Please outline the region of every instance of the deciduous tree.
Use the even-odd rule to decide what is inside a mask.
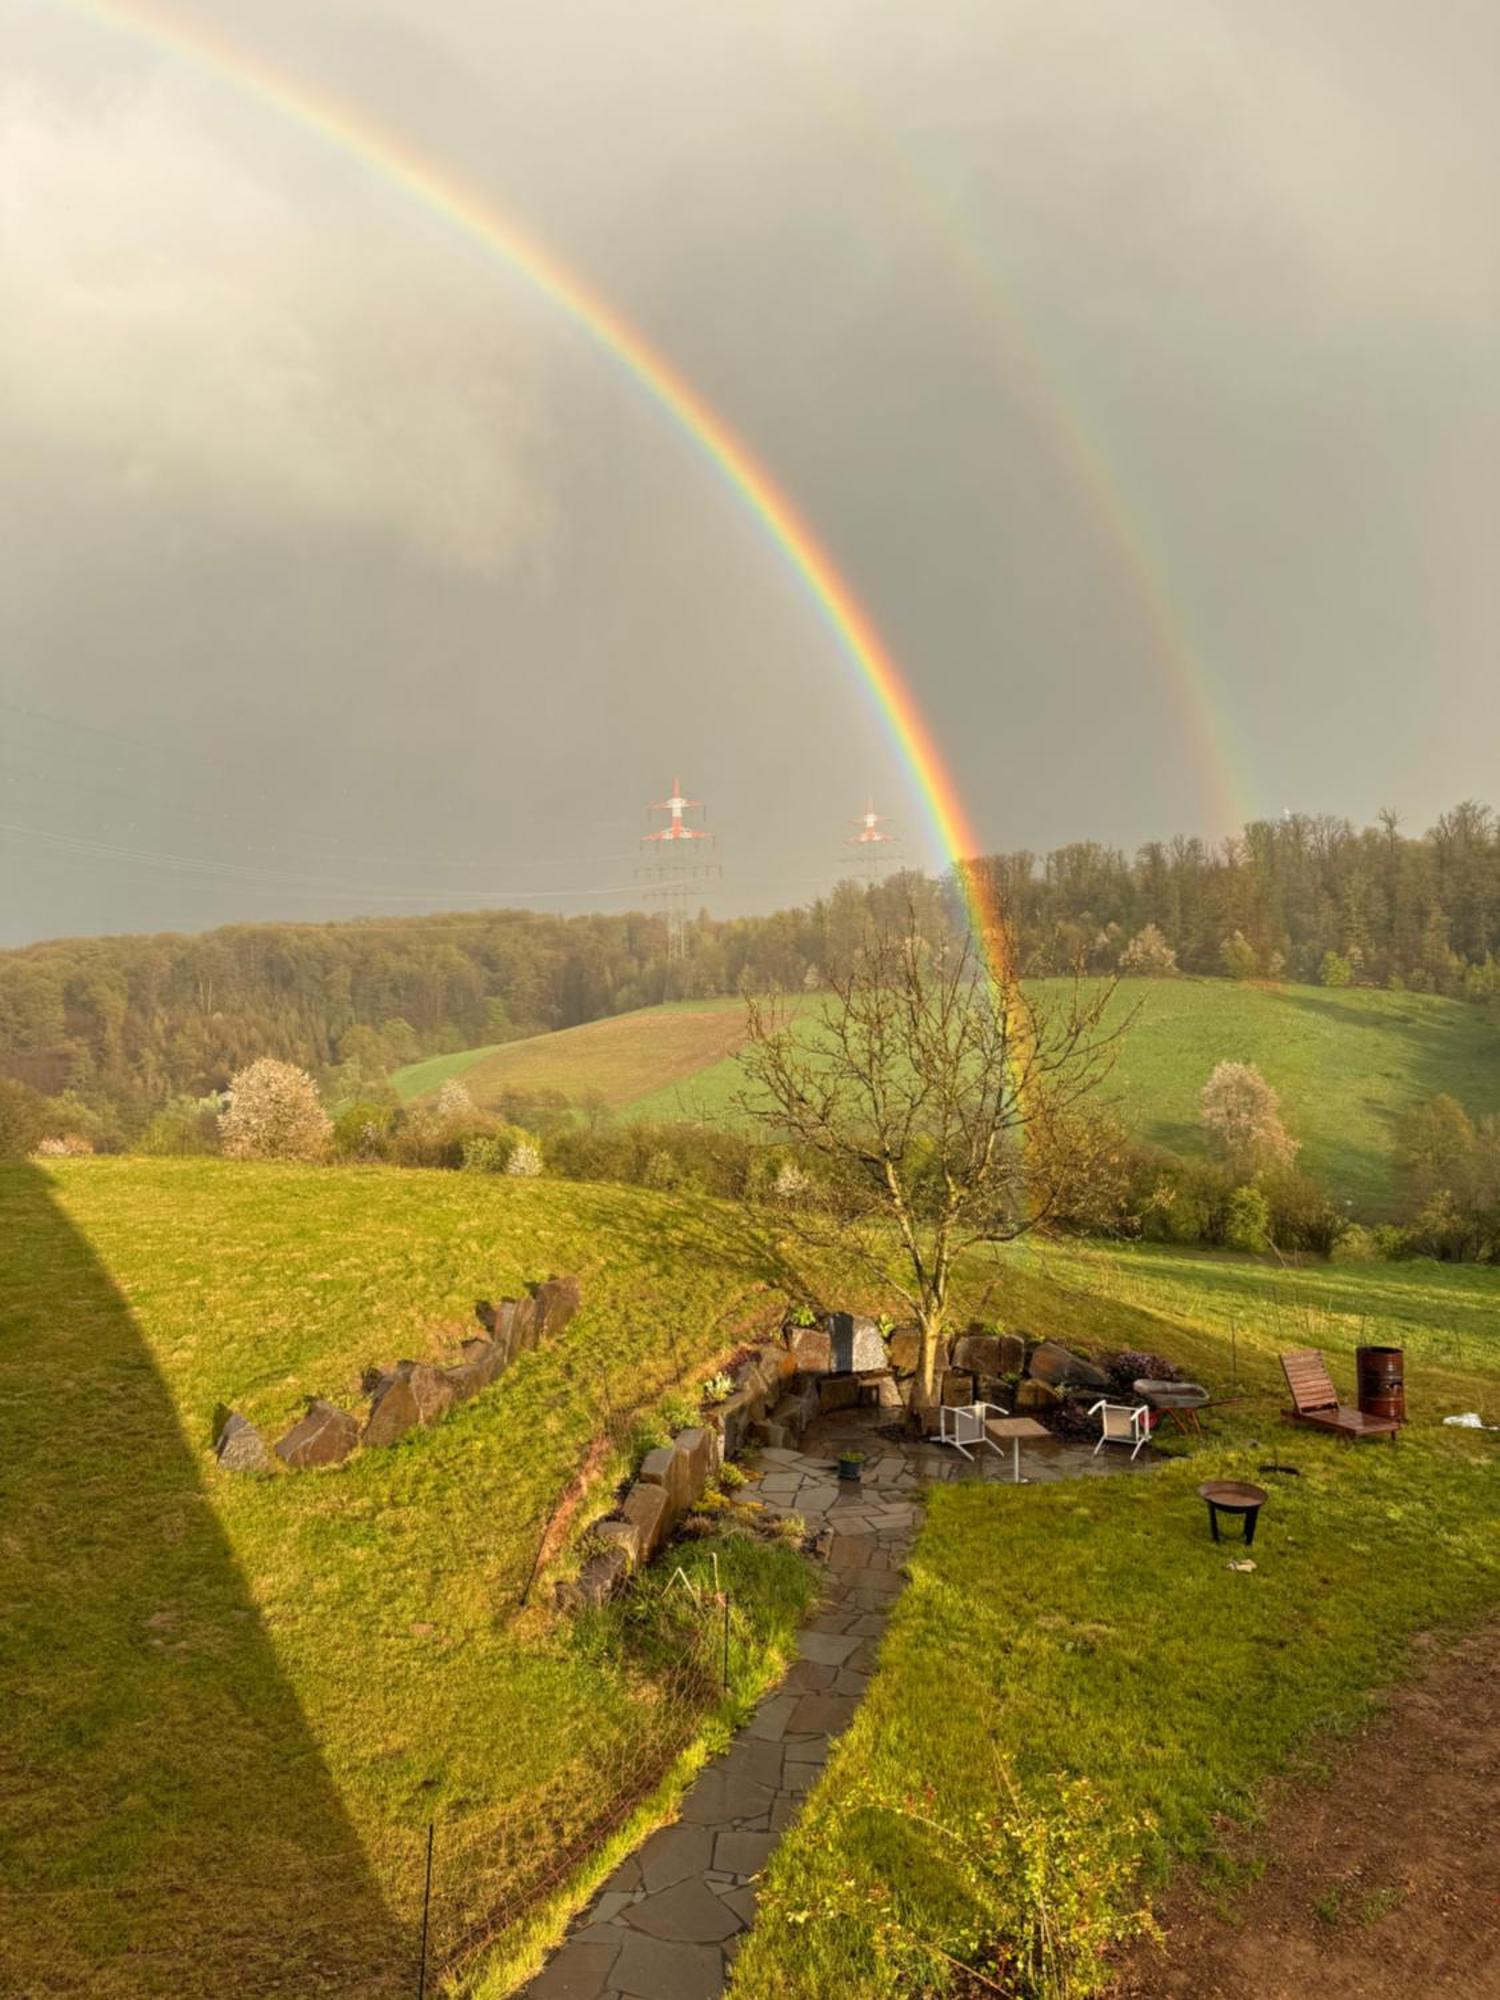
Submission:
[[[326,1156],[330,1143],[332,1126],[310,1075],[293,1065],[262,1057],[232,1077],[227,1105],[220,1122],[223,1151],[228,1157],[243,1159],[315,1161]]]
[[[1015,1238],[1083,1200],[1083,1187],[1115,1145],[1105,1125],[1086,1116],[1087,1100],[1108,1071],[1123,1021],[1105,1025],[1113,984],[1074,982],[1069,999],[1043,1005],[1009,981],[995,982],[967,939],[934,937],[913,907],[900,924],[870,930],[817,1002],[750,1001],[741,1104],[817,1165],[818,1200],[793,1205],[787,1219],[806,1239],[852,1252],[910,1311],[921,1333],[915,1406],[931,1410],[938,1397],[941,1348],[956,1260],[976,1245]]]

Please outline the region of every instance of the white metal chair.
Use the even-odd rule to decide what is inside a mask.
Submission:
[[[975,1454],[967,1448],[977,1443],[999,1452],[1000,1448],[987,1433],[985,1426],[990,1417],[1005,1418],[1009,1413],[999,1406],[986,1402],[978,1401],[968,1406],[940,1406],[939,1442],[953,1445],[966,1458],[972,1459]]]
[[[1129,1406],[1101,1400],[1089,1409],[1088,1415],[1101,1414],[1101,1436],[1094,1449],[1094,1456],[1107,1443],[1117,1443],[1131,1446],[1131,1461],[1149,1441],[1151,1432],[1151,1412],[1148,1404]]]

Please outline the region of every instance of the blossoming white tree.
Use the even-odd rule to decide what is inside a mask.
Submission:
[[[323,1158],[328,1151],[332,1127],[313,1080],[302,1068],[270,1058],[260,1058],[232,1077],[220,1125],[225,1156],[242,1159],[313,1161]]]
[[[1236,1170],[1250,1173],[1290,1167],[1300,1144],[1287,1133],[1279,1115],[1279,1096],[1256,1066],[1234,1061],[1220,1061],[1203,1088],[1200,1099],[1202,1123],[1212,1144]]]

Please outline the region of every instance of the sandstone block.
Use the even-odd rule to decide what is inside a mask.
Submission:
[[[965,1371],[951,1368],[944,1371],[941,1380],[941,1403],[951,1406],[962,1406],[972,1403],[975,1398],[973,1375]]]
[[[637,1528],[639,1537],[639,1562],[648,1562],[666,1537],[669,1527],[667,1490],[660,1485],[638,1484],[631,1487],[621,1507],[622,1518]]]
[[[240,1413],[231,1411],[226,1417],[219,1432],[215,1447],[218,1464],[228,1470],[246,1472],[259,1472],[269,1469],[269,1458],[262,1434]]]
[[[858,1378],[852,1375],[843,1374],[823,1377],[818,1384],[819,1410],[824,1413],[855,1407],[859,1400],[861,1386]]]
[[[998,1336],[1000,1344],[1000,1364],[995,1372],[1005,1376],[1019,1375],[1024,1370],[1026,1359],[1026,1343],[1023,1336],[1013,1333],[1006,1333]]]
[[[622,1519],[608,1519],[595,1523],[590,1532],[595,1538],[603,1543],[617,1545],[624,1553],[627,1569],[633,1569],[640,1562],[641,1538],[638,1524]]]
[[[795,1328],[790,1335],[790,1353],[796,1369],[809,1374],[821,1374],[830,1372],[832,1365],[832,1338],[826,1327]]]
[[[386,1375],[372,1398],[362,1440],[367,1447],[392,1445],[421,1422],[420,1410],[407,1374]]]
[[[674,1442],[679,1452],[686,1458],[688,1466],[689,1502],[695,1501],[705,1489],[715,1469],[713,1454],[713,1434],[707,1427],[692,1427],[679,1433]]]
[[[360,1440],[358,1421],[353,1415],[322,1399],[315,1399],[305,1414],[275,1446],[276,1453],[290,1468],[299,1469],[339,1463],[351,1453]]]
[[[1061,1400],[1060,1391],[1050,1384],[1028,1377],[1018,1384],[1015,1399],[1015,1410],[1017,1414],[1048,1409],[1057,1405]]]
[[[574,1275],[560,1276],[553,1275],[535,1289],[538,1338],[554,1338],[563,1331],[580,1310],[582,1301],[580,1280]]]
[[[429,1427],[440,1419],[452,1405],[454,1398],[453,1386],[447,1377],[446,1371],[426,1363],[407,1364],[406,1378],[416,1404],[419,1422],[425,1427]]]
[[[997,1335],[971,1332],[960,1336],[953,1346],[952,1355],[953,1366],[975,1374],[996,1376],[1005,1372],[1001,1360],[1001,1342]]]
[[[630,1573],[631,1563],[623,1543],[616,1542],[587,1558],[576,1578],[558,1583],[555,1594],[558,1609],[569,1611],[600,1605],[614,1594]]]

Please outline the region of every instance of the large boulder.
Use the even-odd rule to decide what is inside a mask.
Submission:
[[[1003,1363],[1001,1338],[997,1335],[972,1331],[959,1337],[954,1343],[952,1353],[952,1366],[978,1375],[998,1376],[1009,1372]]]
[[[239,1412],[231,1411],[225,1417],[217,1437],[215,1449],[218,1464],[227,1470],[245,1472],[260,1472],[268,1469],[270,1461],[264,1440],[257,1428]]]
[[[1055,1387],[1076,1386],[1103,1390],[1109,1388],[1109,1378],[1103,1371],[1057,1342],[1045,1341],[1038,1345],[1031,1357],[1029,1372],[1032,1378]]]
[[[873,1319],[844,1313],[829,1314],[828,1327],[831,1338],[833,1371],[840,1374],[880,1371],[888,1365],[885,1342]]]
[[[806,1374],[822,1374],[830,1372],[833,1364],[832,1338],[826,1326],[794,1328],[790,1335],[790,1352],[796,1369]]]
[[[574,1275],[559,1276],[553,1275],[536,1287],[537,1339],[555,1337],[563,1331],[581,1309],[581,1281]]]
[[[306,1413],[274,1446],[276,1454],[292,1469],[302,1469],[339,1463],[349,1455],[360,1441],[359,1423],[353,1415],[322,1399],[314,1399]]]
[[[997,1336],[1000,1349],[1000,1365],[995,1372],[1004,1376],[1019,1376],[1024,1370],[1026,1362],[1026,1342],[1023,1336],[1013,1333],[1005,1333]]]

